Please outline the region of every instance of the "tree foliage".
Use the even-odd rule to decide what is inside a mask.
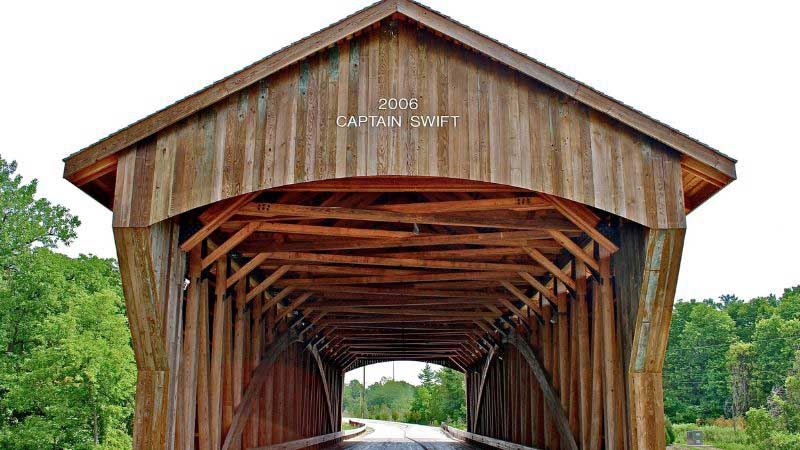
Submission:
[[[26,184],[15,174],[16,164],[0,159],[0,206],[3,224],[0,234],[0,345],[5,351],[0,354],[0,449],[94,449],[129,448],[136,372],[117,266],[114,261],[90,256],[71,258],[51,250],[54,246],[70,243],[80,222],[63,207],[36,197],[36,180]]]
[[[667,353],[664,368],[665,411],[671,419],[681,422],[703,422],[719,417],[747,417],[747,431],[751,441],[764,448],[790,448],[800,440],[800,367],[798,352],[800,348],[800,286],[785,290],[780,297],[770,296],[744,301],[734,296],[722,296],[719,301],[707,300],[703,301],[677,302],[674,307]]]
[[[0,267],[8,269],[13,267],[15,257],[25,253],[38,246],[52,248],[61,243],[69,244],[76,236],[76,229],[80,223],[77,217],[72,216],[66,208],[60,205],[54,205],[44,198],[36,198],[37,180],[25,184],[21,175],[15,173],[17,169],[16,161],[7,162],[0,156]]]
[[[414,386],[408,383],[384,378],[368,387],[366,393],[367,418],[373,419],[403,421],[421,424],[436,425],[444,421],[456,425],[463,425],[466,420],[465,380],[463,374],[448,368],[433,369],[430,365],[426,365],[419,374],[420,385]],[[352,380],[344,386],[343,399],[344,416],[361,417],[361,394],[364,386],[357,380]]]

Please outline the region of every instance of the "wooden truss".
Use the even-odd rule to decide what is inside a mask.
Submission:
[[[558,198],[526,192],[484,192],[466,193],[436,192],[406,192],[267,192],[242,196],[223,204],[215,204],[196,216],[195,231],[183,240],[181,250],[191,252],[207,242],[210,248],[190,270],[215,272],[216,292],[243,290],[243,306],[262,297],[260,315],[276,307],[278,320],[325,314],[318,324],[317,335],[326,343],[319,356],[346,369],[383,360],[414,359],[440,363],[463,370],[481,361],[504,329],[533,315],[540,320],[542,301],[558,306],[555,284],[573,292],[577,288],[573,277],[561,267],[575,259],[596,273],[600,268],[592,243],[610,253],[618,248],[596,228],[601,219],[587,207]]]
[[[506,192],[362,191],[354,189],[346,191],[270,191],[242,196],[184,218],[191,224],[179,247],[189,255],[190,290],[201,279],[212,284],[216,297],[214,314],[224,315],[231,304],[237,312],[233,335],[245,334],[248,319],[266,329],[266,336],[283,336],[299,323],[308,330],[304,340],[323,376],[326,364],[344,371],[368,364],[394,360],[419,360],[447,366],[464,372],[482,368],[482,382],[500,342],[521,343],[514,334],[550,320],[553,313],[566,313],[571,298],[585,302],[587,276],[604,277],[608,256],[619,248],[597,228],[603,219],[586,206],[541,194],[510,189]],[[258,388],[254,383],[273,360],[279,339],[263,349],[267,353],[252,356],[251,373],[235,365],[233,383],[241,386],[230,431],[208,430],[215,439],[224,438],[223,450],[239,441]],[[567,404],[561,405],[546,377],[536,377],[547,385],[548,404],[565,443],[577,440],[564,425]],[[211,343],[211,393],[217,388],[223,349],[215,338]],[[334,418],[328,385],[324,382],[329,420]],[[212,397],[213,412],[219,399]],[[234,353],[244,348],[234,344]],[[186,310],[194,314],[194,305]]]

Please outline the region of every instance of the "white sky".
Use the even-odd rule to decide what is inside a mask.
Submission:
[[[690,215],[677,298],[705,298],[731,292],[745,298],[773,293],[800,282],[800,238],[800,204],[798,124],[800,65],[800,36],[791,2],[699,2],[695,1],[598,3],[425,0],[426,4],[683,131],[738,159],[739,179]],[[0,8],[0,134],[0,156],[18,161],[21,174],[40,180],[40,194],[69,208],[83,220],[78,239],[66,252],[115,256],[108,211],[62,179],[62,157],[371,3],[363,0],[312,1],[289,2],[190,2],[140,1],[4,2]],[[404,370],[403,380],[415,381],[419,364]],[[391,365],[378,371],[375,380],[391,373]]]

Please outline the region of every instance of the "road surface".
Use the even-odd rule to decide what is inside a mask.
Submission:
[[[471,450],[477,448],[467,444],[450,438],[443,433],[440,428],[427,426],[375,420],[355,419],[359,422],[363,422],[374,431],[360,435],[345,441],[339,445],[338,449],[357,450]]]

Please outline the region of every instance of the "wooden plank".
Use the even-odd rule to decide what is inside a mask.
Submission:
[[[182,392],[180,396],[179,415],[181,419],[178,446],[181,450],[192,450],[194,446],[195,425],[197,396],[198,344],[198,330],[200,305],[200,280],[202,256],[200,246],[196,246],[190,251],[188,264],[189,276],[189,284],[186,295],[186,308],[184,326],[184,334],[181,367],[181,388]]]
[[[224,340],[224,318],[226,309],[230,307],[225,294],[225,280],[227,273],[227,257],[223,257],[218,260],[216,269],[215,292],[216,298],[214,307],[209,384],[210,403],[209,408],[209,438],[212,450],[219,450],[222,438],[222,387]]]
[[[308,448],[330,442],[354,437],[366,431],[367,427],[363,424],[359,424],[357,428],[325,434],[315,436],[307,438],[276,444],[258,447],[250,450],[296,450]],[[352,424],[357,422],[349,421]]]
[[[576,81],[537,61],[456,22],[417,3],[405,0],[398,2],[398,11],[434,30],[451,37],[455,40],[542,82],[547,85],[572,97],[599,111],[603,112],[627,125],[648,135],[705,164],[712,173],[720,172],[731,178],[735,178],[735,161],[713,149],[591,88]]]
[[[278,321],[282,318],[287,317],[295,310],[301,305],[309,299],[314,293],[305,293],[301,295],[285,308],[282,314],[279,314]]]
[[[539,316],[541,317],[541,310],[539,305],[521,291],[508,281],[501,281],[500,283],[510,292],[523,302],[527,306],[532,310]]]
[[[249,316],[252,316],[252,322],[250,336],[248,374],[250,374],[255,367],[257,367],[260,360],[262,348],[262,321],[260,312],[262,304],[262,296],[257,296],[254,300]],[[261,417],[260,404],[257,404],[251,417],[248,432],[248,439],[245,440],[245,446],[249,448],[258,446],[258,438],[259,424]]]
[[[253,270],[261,265],[266,258],[259,255],[258,254],[241,267],[229,277],[225,278],[225,288],[228,289],[240,280],[248,276]]]
[[[472,211],[482,211],[503,209],[526,210],[547,209],[553,206],[539,197],[510,197],[508,198],[502,198],[471,200],[443,201],[437,201],[418,203],[406,203],[379,205],[370,206],[368,209],[399,212],[414,213],[438,213]]]
[[[553,230],[549,232],[557,242],[563,245],[568,252],[588,265],[596,271],[599,271],[599,264],[593,257],[589,255],[579,246],[567,236],[559,231]]]
[[[259,224],[256,222],[251,222],[243,227],[214,250],[202,260],[202,269],[204,269],[217,260],[218,258],[232,250],[239,244],[246,239],[258,228]]]
[[[314,286],[302,287],[301,289],[318,292],[326,292],[326,299],[334,298],[331,293],[342,294],[366,294],[363,300],[371,300],[367,303],[376,305],[378,301],[383,302],[394,300],[409,301],[408,299],[386,299],[385,296],[394,297],[426,297],[437,298],[438,302],[443,302],[442,298],[448,299],[450,298],[468,302],[472,302],[476,299],[487,300],[497,300],[501,295],[492,293],[478,292],[470,292],[468,295],[469,299],[465,299],[465,293],[454,290],[438,289],[426,289],[418,287],[411,289],[381,288],[358,286],[338,285],[334,288],[323,286]],[[353,300],[361,298],[355,295],[344,295],[348,300],[349,305]],[[331,304],[327,300],[325,304]],[[329,292],[332,288],[333,292]]]
[[[328,312],[332,312],[358,314],[372,314],[384,316],[388,316],[395,315],[417,317],[423,316],[438,317],[445,316],[449,319],[458,318],[463,318],[468,319],[486,317],[487,313],[452,310],[446,310],[430,308],[421,309],[408,307],[400,309],[383,309],[359,307],[335,306],[315,306],[317,305],[306,308],[310,310]],[[285,314],[290,313],[287,310]]]
[[[561,437],[562,444],[567,448],[573,450],[579,450],[575,437],[570,428],[567,416],[562,406],[559,402],[558,395],[551,383],[549,378],[535,354],[529,345],[517,332],[512,330],[507,339],[509,343],[515,346],[526,360],[536,379],[542,392],[549,410]]]
[[[403,258],[374,257],[370,256],[355,256],[335,254],[310,253],[300,252],[268,252],[266,258],[287,261],[297,261],[340,264],[367,265],[372,265],[396,267],[405,267],[488,271],[507,271],[511,272],[524,271],[534,271],[539,269],[538,266],[518,264],[472,262]]]
[[[273,203],[252,203],[239,210],[240,214],[258,217],[273,217],[277,215],[283,215],[327,219],[333,218],[339,219],[397,223],[466,226],[528,230],[547,230],[554,229],[562,231],[575,231],[575,226],[571,223],[555,219],[546,219],[542,218],[535,220],[508,218],[498,218],[460,214],[422,214],[335,207],[322,207]]]
[[[360,277],[295,279],[285,280],[275,283],[279,287],[323,286],[340,285],[363,284],[374,284],[395,283],[462,280],[509,280],[515,278],[514,273],[508,272],[473,272],[462,271],[456,272],[395,276],[368,276]]]
[[[579,418],[580,438],[581,448],[590,449],[591,401],[592,375],[590,337],[589,332],[589,316],[587,290],[587,279],[584,264],[580,261],[576,261],[575,266],[576,283],[575,314],[577,337],[577,346],[575,350],[578,354],[578,368]]]
[[[546,256],[536,249],[531,247],[523,247],[524,250],[538,263],[551,273],[562,282],[573,290],[575,289],[575,283],[573,279],[552,262]]]
[[[340,239],[322,242],[298,243],[281,244],[268,247],[260,247],[258,252],[269,251],[311,251],[367,249],[413,247],[447,245],[461,244],[482,245],[518,246],[518,240],[539,239],[545,237],[545,233],[537,231],[517,231],[514,232],[476,233],[452,235],[417,236],[400,239],[354,239],[350,240]]]
[[[480,417],[480,409],[482,402],[482,398],[487,378],[487,374],[496,351],[496,347],[492,346],[489,351],[489,352],[485,358],[484,364],[481,371],[479,386],[476,399],[475,408],[472,419],[472,424],[471,429],[476,430],[479,417]]]
[[[261,222],[258,227],[258,231],[269,232],[310,235],[367,238],[402,238],[416,236],[413,232],[394,231],[388,230],[324,226],[305,225],[282,223],[271,223]]]
[[[177,395],[181,380],[180,366],[183,330],[183,294],[179,281],[185,278],[185,258],[178,256],[178,227],[172,220],[147,228],[114,228],[114,233],[132,337],[132,345],[136,358],[138,369],[133,427],[133,445],[143,448],[163,448],[174,443],[176,429],[180,424],[176,424],[176,410],[180,401]]]
[[[476,442],[484,445],[490,448],[495,448],[505,450],[543,450],[538,448],[523,445],[512,442],[504,441],[486,436],[450,427],[445,423],[441,423],[441,427],[445,434],[454,439],[467,442]]]
[[[236,314],[233,326],[233,339],[232,370],[231,376],[232,396],[232,403],[234,411],[238,410],[242,399],[242,395],[245,388],[245,360],[246,356],[245,347],[245,328],[247,324],[246,320],[244,295],[246,291],[246,283],[237,284],[235,295]],[[237,449],[241,447],[241,440],[237,440],[234,445]]]
[[[298,341],[302,333],[298,333],[294,328],[290,328],[278,336],[275,340],[264,353],[259,365],[253,372],[250,383],[247,389],[241,397],[241,401],[232,419],[230,427],[224,440],[221,450],[230,450],[240,438],[252,409],[263,386],[269,370],[279,355],[280,355],[288,348],[290,344]]]
[[[623,424],[620,396],[618,379],[622,376],[618,356],[616,332],[616,319],[614,311],[614,297],[611,283],[610,254],[602,247],[600,248],[601,282],[600,312],[603,325],[602,330],[603,370],[606,429],[606,444],[615,448],[623,448],[625,438],[621,432]]]
[[[182,251],[188,251],[198,245],[238,211],[243,206],[247,204],[257,196],[257,193],[250,193],[226,201],[224,207],[221,207],[212,217],[208,218],[203,227],[182,243],[180,247]]]
[[[278,294],[271,298],[269,298],[262,308],[262,314],[267,313],[270,309],[274,307],[281,301],[294,291],[296,287],[289,286],[281,290]]]
[[[316,347],[310,347],[309,350],[313,357],[322,383],[324,398],[326,405],[330,426],[332,430],[337,429],[336,416],[334,413],[332,397],[331,391],[329,387],[324,365],[322,360]]]
[[[529,283],[533,287],[542,295],[549,301],[553,304],[557,304],[557,300],[553,291],[551,288],[549,288],[540,282],[530,274],[526,272],[518,272],[519,276]]]
[[[593,309],[592,316],[592,376],[591,409],[590,440],[589,449],[601,449],[603,445],[602,440],[602,435],[604,423],[604,403],[603,388],[605,384],[604,380],[603,359],[603,320],[601,317],[601,299],[599,283],[593,283],[592,292],[593,299],[592,304]]]
[[[612,253],[616,252],[620,249],[599,231],[595,226],[586,219],[586,212],[582,213],[575,209],[586,209],[585,206],[558,197],[542,194],[542,196],[553,204],[558,211],[593,239],[602,247]]]
[[[198,364],[197,387],[197,423],[202,424],[197,427],[198,445],[198,450],[211,450],[209,422],[210,423],[209,359],[209,301],[208,296],[209,286],[208,279],[203,279],[200,284],[199,306],[198,341]]]
[[[255,287],[247,292],[245,299],[246,303],[251,301],[254,298],[262,293],[268,288],[272,285],[284,275],[291,267],[287,265],[285,265],[280,267]]]

